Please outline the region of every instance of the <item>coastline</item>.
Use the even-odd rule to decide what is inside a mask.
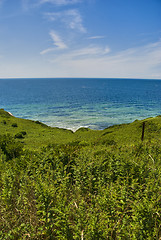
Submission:
[[[136,119],[141,120],[149,117],[153,117],[161,114],[160,105],[161,107],[161,81],[143,80],[142,81],[130,79],[71,79],[44,79],[18,79],[14,79],[10,81],[4,80],[0,90],[1,90],[0,98],[1,106],[13,115],[17,117],[41,122],[49,126],[68,129],[75,131],[82,127],[87,127],[94,130],[102,130],[110,126],[132,122]]]

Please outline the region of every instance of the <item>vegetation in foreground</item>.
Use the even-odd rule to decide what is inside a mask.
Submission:
[[[161,117],[150,118],[145,120],[145,131],[144,142],[141,138],[143,121],[138,121],[128,124],[114,126],[101,131],[96,131],[82,128],[74,133],[68,130],[48,127],[42,123],[16,118],[1,109],[0,114],[0,232],[0,239],[8,240],[29,239],[35,240],[48,239],[91,240],[118,239],[157,240],[161,239],[161,124]]]

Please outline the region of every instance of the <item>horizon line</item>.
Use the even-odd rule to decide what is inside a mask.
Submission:
[[[5,78],[1,77],[0,76],[0,80],[19,79],[122,79],[137,80],[161,80],[161,78],[133,78],[123,77],[119,78],[115,77],[3,77]]]

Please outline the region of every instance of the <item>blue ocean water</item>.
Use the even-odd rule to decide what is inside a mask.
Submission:
[[[128,123],[138,119],[142,119],[159,115],[161,114],[161,81],[157,80],[121,79],[57,79],[0,79],[0,108],[3,108],[7,111],[11,112],[14,116],[27,119],[38,120],[50,126],[70,129],[75,130],[81,127],[88,127],[92,129],[102,129],[115,124]]]

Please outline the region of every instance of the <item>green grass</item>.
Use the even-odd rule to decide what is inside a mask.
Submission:
[[[26,134],[22,140],[24,144],[25,148],[34,149],[38,149],[51,143],[66,143],[73,140],[73,134],[72,132],[65,129],[52,128],[45,125],[37,121],[26,120],[24,119],[14,117],[10,115],[2,109],[0,111],[0,129],[1,135],[9,133],[13,137],[17,134],[25,130]],[[13,127],[12,125],[16,123],[18,127]]]
[[[27,132],[20,141],[24,143],[24,147],[30,149],[39,149],[50,144],[66,144],[75,141],[99,144],[113,145],[116,144],[122,145],[123,144],[135,144],[141,142],[142,129],[142,125],[145,121],[145,134],[144,141],[154,141],[156,142],[161,140],[161,117],[149,118],[145,120],[139,121],[137,120],[130,124],[124,124],[112,126],[106,129],[102,130],[93,130],[89,129],[81,128],[75,132],[69,130],[58,128],[53,128],[46,125],[37,121],[32,121],[14,117],[9,114],[2,109],[0,109],[0,131],[1,135],[9,133],[13,137],[17,134],[23,132]],[[13,127],[15,123],[18,127]]]
[[[39,122],[17,118],[10,115],[1,108],[0,113],[0,239],[7,240],[19,240],[24,239],[41,240],[77,240],[81,239],[90,240],[160,240],[161,236],[161,116],[150,118],[128,124],[115,125],[103,130],[94,130],[81,128],[75,132],[69,130],[49,127]],[[143,122],[145,122],[145,130],[144,141],[141,140]]]

